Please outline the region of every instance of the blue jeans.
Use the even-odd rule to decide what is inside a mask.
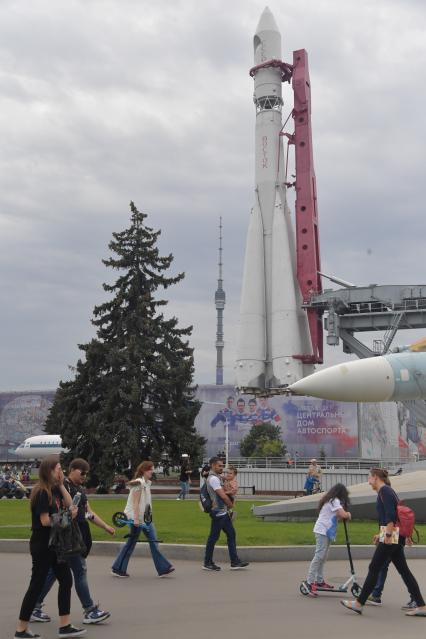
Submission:
[[[381,598],[387,576],[388,570],[391,561],[392,560],[388,559],[381,569],[377,578],[376,584],[371,594],[376,597]],[[410,596],[412,599],[411,595]]]
[[[186,498],[186,496],[189,492],[189,482],[184,482],[180,481],[180,491],[178,497],[184,499]]]
[[[87,572],[86,559],[79,555],[67,558],[67,563],[71,569],[74,579],[75,588],[83,609],[87,612],[95,608],[94,604],[90,594],[87,578]],[[35,608],[41,608],[45,598],[51,589],[56,579],[55,575],[52,569],[50,569],[48,574],[42,591],[38,598]]]
[[[205,558],[204,563],[207,564],[212,563],[213,559],[213,554],[215,545],[219,538],[221,531],[223,530],[227,537],[228,552],[230,557],[231,563],[238,563],[239,559],[236,546],[236,534],[231,519],[228,514],[221,516],[216,516],[210,513],[211,521],[211,527],[205,550]]]
[[[388,558],[382,567],[380,571],[374,588],[371,594],[375,597],[380,598],[382,594],[387,576],[389,566],[391,562],[391,558]]]
[[[139,539],[141,532],[143,532],[149,543],[151,553],[158,575],[166,574],[173,565],[161,554],[158,548],[157,535],[155,527],[153,523],[149,524],[145,523],[139,527],[131,526],[130,534],[124,545],[118,555],[112,566],[112,571],[126,573],[129,561]]]

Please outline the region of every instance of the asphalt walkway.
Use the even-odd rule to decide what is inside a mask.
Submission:
[[[110,622],[97,626],[86,626],[88,639],[129,639],[148,637],[155,639],[208,639],[218,636],[235,639],[261,639],[269,637],[282,637],[326,639],[339,636],[349,639],[376,639],[380,637],[412,639],[424,637],[426,632],[426,619],[405,617],[399,606],[408,599],[403,583],[391,567],[384,598],[385,603],[381,608],[366,607],[362,618],[345,610],[339,603],[340,595],[326,594],[314,600],[299,595],[299,584],[307,569],[307,562],[271,563],[255,563],[247,571],[229,571],[227,565],[223,563],[221,573],[202,572],[200,564],[192,561],[175,561],[176,572],[172,576],[161,579],[157,577],[151,560],[137,557],[128,567],[132,577],[125,580],[113,578],[109,573],[111,559],[107,557],[92,557],[88,560],[90,584],[93,596],[105,607],[112,611]],[[31,563],[29,555],[0,553],[0,606],[1,612],[0,639],[11,639],[14,634],[14,626],[23,594],[28,584]],[[45,639],[56,637],[57,624],[55,587],[48,597],[45,610],[55,617],[51,623],[31,625]],[[329,561],[326,577],[330,581],[340,582],[346,580],[348,569],[346,561]],[[412,560],[410,564],[424,593],[426,592],[426,560]],[[81,623],[80,604],[73,593],[72,619],[74,623]],[[356,567],[363,577],[367,567],[367,561],[358,561]]]

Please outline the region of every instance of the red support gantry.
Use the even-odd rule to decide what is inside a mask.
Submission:
[[[316,183],[313,156],[311,117],[311,96],[308,63],[308,56],[305,49],[293,51],[293,65],[292,84],[294,95],[294,105],[293,114],[295,130],[292,140],[295,146],[296,198],[295,211],[296,221],[297,277],[307,312],[313,352],[311,356],[302,355],[301,359],[307,363],[323,363],[323,337],[322,318],[317,313],[315,309],[308,306],[312,295],[322,292],[320,260]]]

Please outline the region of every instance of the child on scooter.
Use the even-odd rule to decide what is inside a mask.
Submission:
[[[308,592],[309,596],[318,597],[317,588],[328,589],[333,587],[325,582],[324,577],[324,567],[327,557],[331,541],[335,540],[336,536],[338,520],[351,520],[351,514],[347,510],[349,503],[349,496],[347,488],[342,484],[336,484],[323,496],[319,502],[319,514],[313,530],[316,538],[316,548],[314,556],[309,568],[307,579],[302,584]]]

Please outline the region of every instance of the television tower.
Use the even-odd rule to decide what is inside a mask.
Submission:
[[[223,312],[225,305],[225,293],[222,287],[223,282],[222,277],[222,217],[220,217],[219,232],[219,260],[218,265],[219,269],[218,284],[215,294],[215,303],[217,314],[217,322],[216,341],[215,343],[217,355],[216,370],[216,385],[223,385],[223,351],[224,347],[223,332]]]

